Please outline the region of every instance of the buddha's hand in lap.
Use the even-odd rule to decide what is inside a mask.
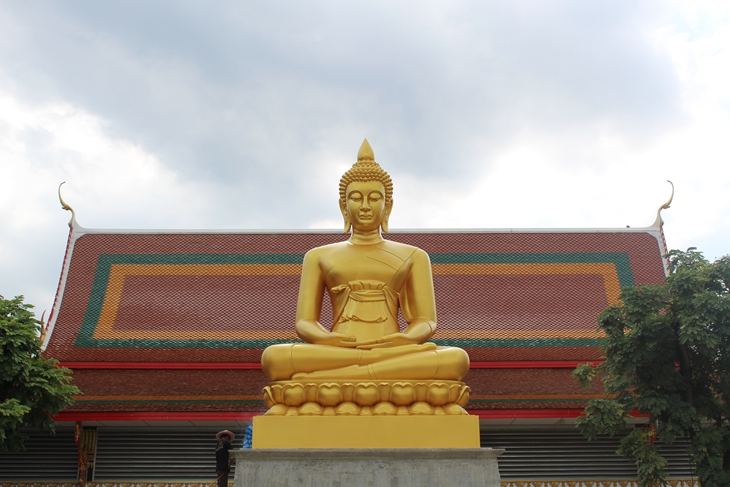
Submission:
[[[405,333],[393,333],[382,337],[373,341],[375,343],[363,344],[360,345],[356,348],[370,350],[380,348],[387,348],[408,345],[421,344],[420,340],[412,337]]]
[[[328,333],[317,336],[311,343],[318,345],[325,345],[350,348],[366,347],[375,344],[376,340],[359,340],[354,336],[336,332],[328,332]]]

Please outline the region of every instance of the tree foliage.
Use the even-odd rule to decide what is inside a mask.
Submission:
[[[626,427],[626,419],[637,412],[649,417],[650,428],[635,429],[622,440],[618,453],[637,462],[641,486],[665,485],[665,461],[653,445],[652,437],[669,444],[679,438],[689,438],[690,454],[702,487],[730,486],[730,426],[728,422],[730,403],[730,298],[727,293],[730,282],[730,255],[711,263],[692,247],[685,252],[675,250],[669,253],[670,273],[662,286],[624,287],[620,302],[606,309],[599,317],[599,327],[607,334],[603,344],[605,359],[599,366],[581,365],[573,374],[587,387],[597,376],[603,381],[608,398],[589,401],[584,417],[578,418],[578,427],[587,438],[593,439],[599,434],[615,434]]]
[[[0,294],[0,451],[22,450],[25,436],[20,429],[25,426],[54,430],[53,416],[72,402],[71,395],[81,393],[78,389],[70,384],[70,369],[57,367],[56,359],[47,359],[41,356],[41,345],[39,337],[41,324],[31,311],[32,305],[23,303],[22,295],[6,301]]]

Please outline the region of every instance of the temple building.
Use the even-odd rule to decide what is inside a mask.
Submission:
[[[72,221],[57,294],[44,339],[44,354],[73,369],[73,383],[83,391],[73,405],[58,415],[58,435],[32,434],[25,453],[0,453],[0,481],[74,482],[81,457],[86,480],[102,483],[182,481],[204,485],[215,479],[215,433],[225,428],[235,432],[238,447],[251,418],[266,411],[261,392],[268,380],[261,370],[260,357],[265,346],[298,341],[294,329],[297,294],[303,256],[310,248],[347,239],[348,235],[333,231],[232,231],[104,230],[84,228]],[[524,485],[520,480],[596,480],[595,486],[636,477],[636,466],[615,453],[620,437],[587,442],[574,426],[588,400],[602,396],[600,385],[582,391],[571,373],[579,363],[601,361],[600,336],[596,320],[601,311],[619,299],[621,287],[661,283],[667,274],[661,217],[652,226],[643,228],[543,229],[392,230],[385,238],[423,248],[431,258],[438,317],[437,344],[461,347],[469,353],[471,370],[464,380],[472,392],[466,410],[480,418],[482,446],[507,448],[499,462],[503,485]],[[668,472],[672,478],[691,479],[692,470],[684,443],[660,446],[670,462]],[[323,304],[323,325],[331,324],[332,309],[326,295]],[[632,427],[644,427],[640,417]]]

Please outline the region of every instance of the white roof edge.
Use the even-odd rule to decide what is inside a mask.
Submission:
[[[61,306],[66,285],[73,253],[75,242],[81,234],[77,230],[77,226],[72,224],[70,227],[70,233],[64,260],[61,277],[55,297],[53,307],[51,313],[51,319],[47,326],[47,329],[44,337],[44,341],[41,345],[41,351],[45,351],[50,341],[58,316]]]
[[[660,233],[660,228],[653,226],[648,227],[614,228],[498,228],[494,229],[482,228],[444,228],[391,229],[388,234],[426,233],[554,233]],[[228,229],[89,229],[77,226],[74,231],[76,239],[85,234],[279,234],[283,233],[294,234],[341,234],[342,230],[330,229],[248,229],[244,230]]]

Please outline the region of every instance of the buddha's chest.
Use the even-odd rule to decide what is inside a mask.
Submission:
[[[365,251],[359,250],[347,252],[339,252],[322,259],[321,264],[326,286],[330,288],[358,280],[375,280],[385,284],[397,291],[402,285],[409,268],[406,261],[387,252],[376,249]]]

